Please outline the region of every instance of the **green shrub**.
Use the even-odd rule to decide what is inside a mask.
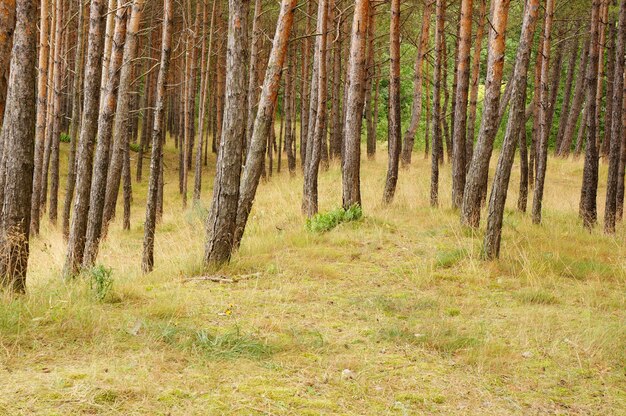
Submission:
[[[61,133],[60,138],[60,142],[65,143],[70,143],[71,141],[71,137],[66,133]]]
[[[320,233],[328,232],[342,223],[356,221],[362,218],[363,214],[360,205],[354,205],[346,210],[342,208],[339,208],[326,213],[319,213],[306,221],[306,229],[311,232]]]
[[[140,150],[141,145],[138,143],[130,143],[129,146],[130,150],[136,153],[138,153]]]
[[[112,273],[112,269],[106,267],[102,265],[97,265],[90,269],[88,272],[90,287],[98,301],[103,301],[112,289],[113,283]]]

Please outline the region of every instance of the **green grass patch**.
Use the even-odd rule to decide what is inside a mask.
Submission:
[[[361,219],[363,215],[362,208],[358,205],[354,205],[347,209],[340,208],[324,213],[319,213],[307,220],[306,225],[307,230],[314,233],[322,233],[330,231],[340,224],[350,222],[357,221]]]

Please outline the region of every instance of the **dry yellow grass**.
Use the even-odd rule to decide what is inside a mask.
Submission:
[[[157,231],[155,272],[144,276],[139,272],[146,183],[134,186],[132,230],[124,233],[115,222],[98,261],[113,269],[114,287],[103,303],[96,300],[85,280],[66,283],[59,280],[65,249],[60,232],[44,221],[42,236],[33,241],[28,295],[18,299],[5,294],[0,301],[0,415],[34,415],[102,414],[109,415],[321,415],[406,415],[429,414],[488,415],[569,414],[617,415],[626,413],[626,228],[621,224],[615,237],[583,231],[576,215],[582,162],[549,160],[544,225],[535,226],[514,208],[518,177],[514,175],[500,261],[486,263],[480,259],[481,238],[463,230],[450,206],[448,168],[444,168],[440,210],[428,207],[429,167],[418,154],[412,168],[401,172],[396,201],[389,208],[380,204],[385,174],[384,148],[376,161],[364,161],[362,179],[365,218],[321,235],[307,233],[299,210],[302,182],[283,173],[262,184],[242,247],[222,273],[231,276],[259,273],[258,277],[228,286],[207,282],[185,282],[183,278],[200,274],[204,235],[203,221],[211,194],[205,185],[202,207],[181,212],[173,149],[168,148],[165,219]],[[340,170],[334,165],[320,177],[321,211],[341,205]]]

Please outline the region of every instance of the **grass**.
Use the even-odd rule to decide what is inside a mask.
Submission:
[[[27,296],[0,295],[0,415],[127,415],[134,414],[167,415],[221,414],[232,415],[381,415],[448,414],[466,415],[589,414],[617,415],[626,413],[626,227],[620,224],[616,237],[583,230],[576,215],[582,162],[550,160],[546,186],[543,225],[534,227],[528,216],[515,211],[516,185],[511,186],[500,261],[481,261],[481,238],[463,230],[450,206],[448,165],[442,170],[441,208],[429,208],[429,166],[417,152],[412,168],[400,171],[397,198],[390,207],[381,203],[386,167],[385,149],[380,149],[377,160],[362,162],[363,217],[356,226],[341,226],[330,232],[308,232],[300,208],[302,181],[283,172],[261,185],[241,249],[220,273],[234,277],[258,273],[257,277],[229,285],[184,279],[201,273],[205,215],[210,203],[212,179],[205,176],[201,205],[182,212],[177,186],[176,156],[170,142],[166,150],[167,168],[164,218],[156,233],[156,271],[144,276],[140,270],[147,174],[142,184],[133,184],[132,230],[123,232],[118,219],[101,248],[97,275],[65,283],[60,276],[66,248],[59,229],[43,220],[42,235],[33,240]],[[325,214],[341,204],[339,165],[334,164],[320,175],[320,211]],[[511,183],[518,184],[517,165]],[[603,201],[605,187],[601,184],[599,201]],[[341,377],[347,368],[355,377]],[[213,158],[204,175],[211,175]],[[64,162],[68,145],[62,144]]]

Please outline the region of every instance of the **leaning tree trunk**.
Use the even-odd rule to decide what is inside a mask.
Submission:
[[[16,22],[11,55],[10,74],[7,93],[6,108],[0,140],[3,144],[3,174],[6,179],[2,204],[0,238],[0,284],[19,292],[24,292],[26,288],[26,276],[29,251],[29,238],[30,212],[34,163],[35,123],[36,54],[37,32],[37,0],[18,0],[16,6]]]
[[[365,74],[365,58],[367,26],[370,10],[370,0],[356,0],[355,5],[352,29],[350,52],[350,57],[348,65],[348,93],[345,102],[346,114],[344,128],[345,135],[344,139],[342,171],[343,199],[343,208],[347,209],[354,205],[361,205],[360,180],[360,150],[363,103],[364,98],[363,94],[364,90],[363,85]]]
[[[549,93],[549,70],[551,47],[551,38],[552,24],[554,16],[554,6],[555,0],[547,0],[544,20],[543,47],[543,55],[541,71],[540,91],[539,103],[540,107],[539,118],[539,139],[537,155],[537,168],[535,178],[535,182],[532,211],[532,220],[534,224],[540,224],[542,216],[542,206],[545,180],[547,165],[547,157],[551,124],[550,122]]]
[[[145,0],[134,0],[127,30],[123,61],[120,71],[120,79],[116,112],[119,116],[115,118],[114,129],[114,141],[109,169],[107,175],[107,181],[101,233],[95,233],[87,244],[97,244],[101,236],[106,236],[109,223],[114,216],[120,185],[124,160],[124,154],[129,144],[128,124],[129,120],[128,116],[130,105],[130,90],[133,62],[136,56],[138,32]]]
[[[264,82],[260,98],[258,108],[246,161],[241,180],[235,230],[233,240],[233,247],[238,247],[242,239],[261,176],[267,139],[273,126],[272,122],[280,86],[282,71],[287,53],[288,43],[293,22],[294,10],[297,0],[283,0],[271,52],[269,58]]]
[[[400,91],[400,0],[391,0],[391,7],[390,32],[390,69],[389,92],[388,131],[388,149],[389,157],[387,174],[385,187],[383,195],[383,201],[386,205],[392,202],[395,194],[398,177],[398,172],[401,143],[401,114]]]
[[[88,39],[87,60],[85,67],[84,92],[84,101],[80,135],[78,145],[76,165],[76,193],[68,243],[68,248],[63,273],[65,277],[74,276],[79,271],[83,258],[88,217],[91,180],[92,176],[92,164],[93,148],[97,131],[100,96],[100,87],[102,66],[101,65],[104,44],[103,35],[106,0],[92,0],[90,8],[90,22]]]
[[[596,123],[597,119],[596,114],[597,110],[596,103],[596,96],[598,87],[599,51],[599,13],[601,0],[593,0],[590,31],[591,37],[589,55],[589,65],[587,71],[587,97],[588,119],[588,131],[587,142],[583,172],[583,180],[581,190],[580,217],[582,217],[585,228],[590,229],[597,223],[597,198],[598,176],[598,156],[597,143],[598,127]]]
[[[212,205],[207,221],[207,242],[205,248],[204,263],[205,267],[224,264],[229,261],[232,251],[238,202],[241,170],[242,149],[245,131],[245,114],[241,110],[245,105],[246,100],[245,53],[247,30],[247,17],[249,6],[249,0],[229,0],[228,49],[226,64],[226,90],[222,136],[220,142],[217,162]]]
[[[540,4],[540,0],[527,0],[514,73],[511,82],[513,82],[510,113],[507,124],[505,136],[497,166],[490,198],[486,232],[483,245],[486,258],[490,259],[499,258],[503,216],[509,184],[510,176],[515,154],[515,148],[525,121],[525,105],[528,71],[533,40]]]
[[[123,0],[119,0],[115,20],[115,26],[113,36],[113,47],[111,51],[109,66],[109,74],[106,78],[107,84],[103,89],[104,95],[102,99],[98,122],[98,130],[93,179],[91,185],[89,212],[86,235],[86,242],[82,267],[89,268],[95,263],[102,229],[102,216],[105,199],[110,156],[111,141],[113,134],[113,128],[118,100],[118,91],[125,47],[127,27],[127,21],[129,12],[128,8],[123,6]],[[122,114],[118,113],[118,118],[124,118]],[[118,130],[116,134],[121,134]]]
[[[477,145],[469,169],[464,194],[461,218],[462,223],[476,229],[480,222],[481,197],[487,185],[489,163],[493,149],[493,145],[497,131],[496,121],[499,108],[499,101],[503,66],[504,62],[505,38],[510,0],[494,0],[492,22],[490,34],[487,74],[482,119]]]
[[[618,31],[615,50],[616,50],[615,59],[613,89],[613,97],[607,97],[607,100],[612,99],[611,135],[609,158],[609,166],[607,184],[606,202],[604,231],[608,234],[614,234],[615,230],[617,203],[617,194],[621,141],[624,134],[622,122],[622,117],[624,94],[624,72],[625,62],[623,53],[626,48],[626,0],[620,0],[620,9]]]
[[[461,7],[461,16],[459,36],[457,76],[457,84],[455,112],[455,122],[453,128],[453,139],[452,190],[452,204],[454,208],[460,208],[462,204],[463,194],[466,176],[466,143],[467,121],[467,112],[469,81],[469,67],[471,43],[472,21],[472,0],[463,0]]]

